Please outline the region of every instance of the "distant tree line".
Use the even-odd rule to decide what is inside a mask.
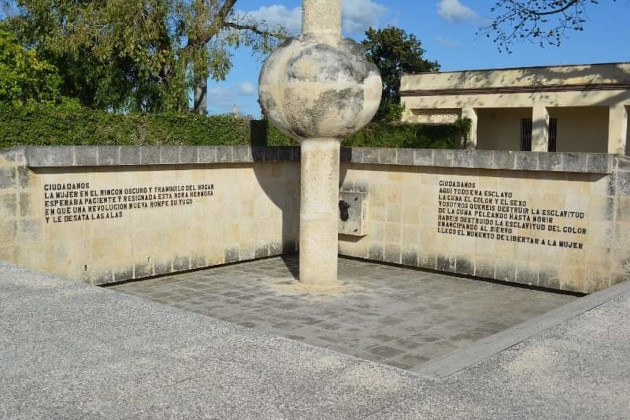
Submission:
[[[230,47],[246,45],[261,53],[273,49],[279,40],[286,37],[282,30],[261,29],[256,23],[241,18],[233,11],[237,0],[118,0],[96,1],[54,0],[4,0],[5,4],[16,8],[17,12],[3,20],[3,34],[10,30],[18,43],[30,51],[35,49],[37,61],[55,66],[61,79],[59,86],[60,94],[78,100],[81,105],[92,108],[130,112],[180,112],[189,110],[190,92],[194,92],[192,111],[203,114],[206,108],[208,79],[224,80],[231,68]]]
[[[223,81],[231,69],[231,50],[244,45],[264,54],[274,49],[287,35],[283,28],[271,28],[235,13],[236,0],[110,0],[106,1],[44,0],[0,0],[0,4],[12,10],[0,23],[0,103],[16,106],[51,105],[65,108],[84,107],[112,112],[177,113],[192,112],[204,115],[207,104],[208,79]],[[493,9],[494,21],[481,30],[496,41],[500,49],[507,50],[518,39],[538,39],[542,45],[558,45],[568,30],[582,30],[586,21],[584,17],[587,8],[598,3],[594,0],[509,0],[497,2]],[[383,79],[383,98],[376,121],[399,121],[402,110],[399,93],[401,74],[438,71],[439,63],[425,58],[421,42],[413,35],[392,26],[381,29],[368,29],[363,43],[368,57],[380,68]]]

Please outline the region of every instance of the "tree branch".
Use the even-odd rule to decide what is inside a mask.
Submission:
[[[290,38],[290,36],[286,34],[279,32],[269,31],[260,29],[256,24],[249,25],[245,25],[226,21],[223,26],[239,30],[248,30],[253,32],[259,35],[265,36],[269,36],[280,39],[285,40]]]
[[[565,5],[557,9],[543,12],[532,9],[527,8],[519,4],[519,7],[525,12],[534,16],[543,16],[557,14],[562,13],[583,0],[571,0]]]
[[[542,46],[559,46],[568,31],[583,31],[586,20],[585,15],[588,5],[599,4],[599,0],[496,0],[491,10],[495,16],[493,22],[487,26],[481,27],[477,33],[492,37],[500,51],[511,52],[511,46],[517,41],[536,41]]]
[[[204,33],[194,39],[189,36],[188,42],[183,51],[186,51],[195,46],[199,46],[207,44],[222,28],[228,16],[235,4],[237,0],[226,0],[222,7]]]
[[[237,0],[227,0],[222,7],[215,21],[219,20],[220,23],[224,23],[235,4]]]

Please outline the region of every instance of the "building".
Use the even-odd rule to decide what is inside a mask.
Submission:
[[[472,119],[472,128],[466,145],[472,149],[613,153],[618,154],[630,154],[628,116],[630,105],[630,62],[616,63],[501,69],[412,74],[402,75],[400,94],[406,109],[402,121],[420,123],[441,123],[452,122],[461,117]]]

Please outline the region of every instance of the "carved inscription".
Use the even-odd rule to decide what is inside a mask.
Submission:
[[[584,212],[572,210],[541,208],[530,205],[527,200],[515,196],[513,192],[477,188],[476,183],[442,179],[439,183],[437,233],[477,238],[574,249],[583,249],[583,240],[588,231],[583,225],[586,217]]]
[[[145,209],[160,208],[192,205],[197,199],[214,196],[214,184],[157,185],[117,188],[95,188],[88,182],[79,182],[75,183],[52,183],[44,184],[44,215],[46,223],[62,223],[123,218],[129,211]]]

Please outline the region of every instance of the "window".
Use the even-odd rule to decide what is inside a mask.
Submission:
[[[521,120],[521,133],[520,137],[521,143],[521,151],[531,151],[532,135],[532,118],[525,118]]]
[[[532,141],[532,118],[525,118],[521,120],[521,134],[520,138],[521,142],[521,151],[531,151]],[[556,152],[557,142],[557,118],[550,118],[549,127],[548,152]]]
[[[557,118],[552,118],[550,119],[549,130],[549,136],[548,151],[551,152],[556,152],[557,140]]]

